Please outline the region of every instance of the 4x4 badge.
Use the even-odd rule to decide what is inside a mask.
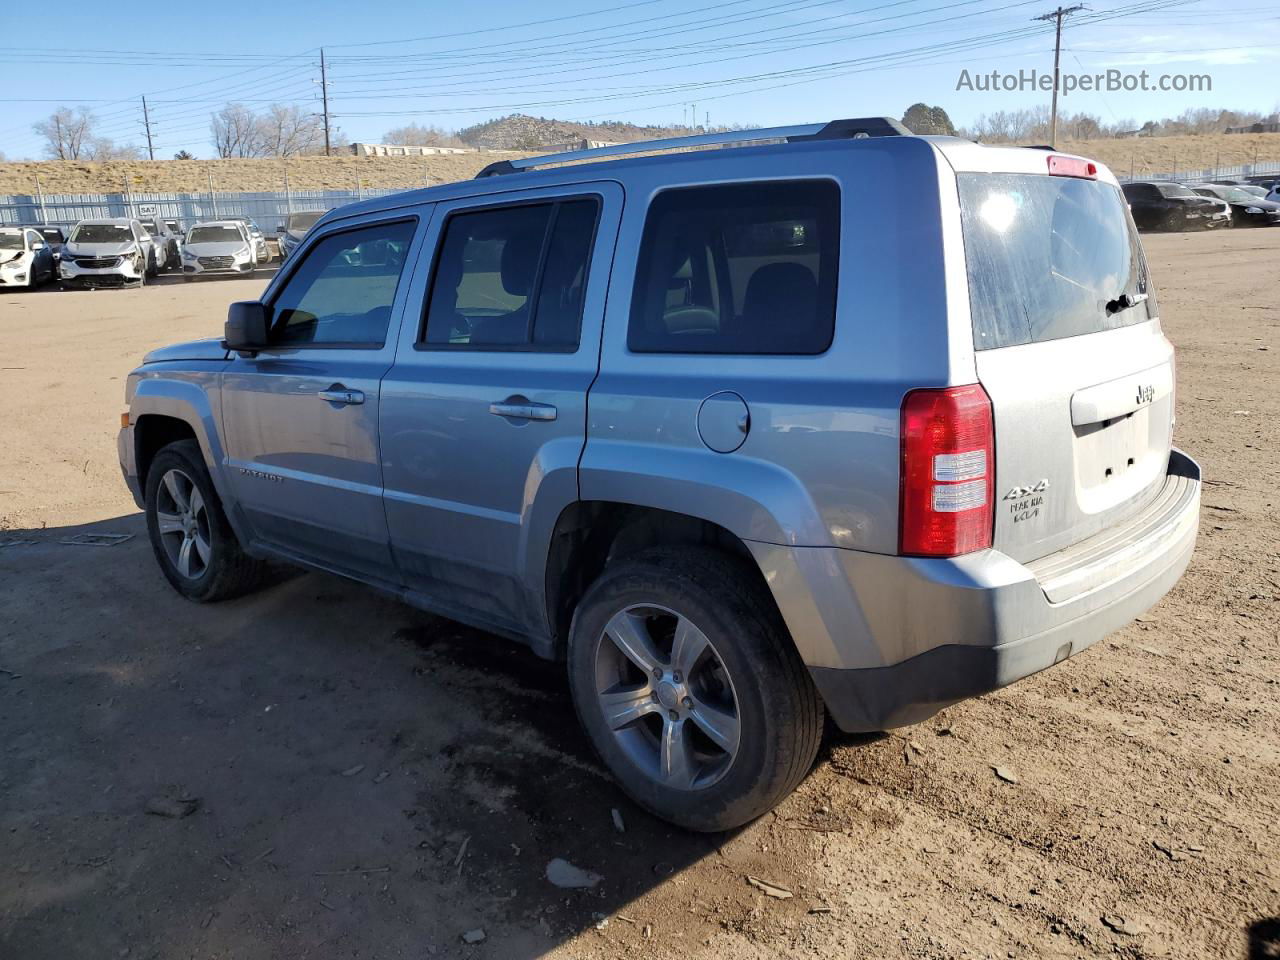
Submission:
[[[1048,478],[1044,478],[1030,486],[1016,486],[1003,496],[1003,500],[1016,500],[1025,498],[1044,491],[1050,486]]]

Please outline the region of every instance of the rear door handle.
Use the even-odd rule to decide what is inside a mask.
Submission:
[[[559,412],[554,405],[524,401],[505,401],[490,403],[489,412],[494,415],[512,418],[542,421],[555,421]]]
[[[338,383],[325,390],[319,391],[318,396],[326,401],[337,404],[363,404],[365,397],[364,393],[359,390],[347,389]]]

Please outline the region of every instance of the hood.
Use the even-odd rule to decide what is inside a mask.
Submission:
[[[170,345],[156,349],[145,355],[143,362],[148,363],[177,360],[214,361],[226,360],[227,352],[221,345],[221,338],[208,338]]]
[[[201,242],[185,244],[184,250],[196,256],[231,256],[246,249],[247,245],[242,241],[226,241],[224,242]]]
[[[295,242],[301,241],[310,230],[286,230],[285,235],[291,240]]]
[[[63,254],[71,256],[103,257],[122,256],[134,253],[137,247],[133,241],[114,243],[99,243],[67,242],[63,248]]]
[[[29,251],[21,250],[0,250],[0,265],[8,264],[22,259],[28,255]]]
[[[1249,201],[1228,201],[1233,208],[1247,209],[1248,208],[1257,208],[1269,213],[1274,213],[1280,211],[1280,203],[1260,198],[1256,198]]]

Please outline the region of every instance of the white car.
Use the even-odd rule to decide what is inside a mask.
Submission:
[[[155,242],[138,220],[131,218],[82,219],[74,228],[63,249],[59,269],[62,288],[138,285],[144,285],[147,278],[155,275],[158,269]]]
[[[152,237],[155,243],[158,269],[165,270],[177,269],[181,266],[182,231],[170,226],[171,221],[148,218],[140,221],[143,227]]]
[[[33,289],[40,283],[56,277],[56,268],[51,247],[36,230],[22,227],[0,227],[0,287],[17,286]]]
[[[258,264],[258,255],[248,229],[243,222],[235,220],[221,220],[198,223],[191,228],[186,237],[182,256],[184,281],[191,281],[205,276],[220,275],[250,275]]]

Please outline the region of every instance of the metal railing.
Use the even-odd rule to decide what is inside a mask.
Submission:
[[[1251,176],[1275,175],[1280,177],[1280,162],[1262,162],[1258,163],[1197,169],[1174,169],[1169,171],[1153,172],[1133,166],[1128,170],[1113,168],[1114,172],[1122,182],[1145,181],[1168,181],[1186,183],[1204,182],[1221,179],[1241,179]]]

